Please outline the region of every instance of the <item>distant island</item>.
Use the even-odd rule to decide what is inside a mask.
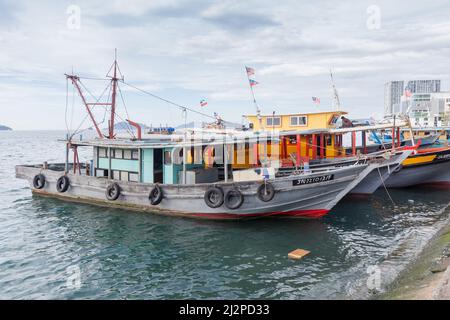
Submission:
[[[12,129],[6,126],[2,125],[0,125],[0,131],[11,131]]]

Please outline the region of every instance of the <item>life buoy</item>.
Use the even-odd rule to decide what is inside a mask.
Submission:
[[[223,204],[224,200],[224,194],[221,188],[217,187],[213,187],[208,189],[205,193],[204,198],[205,202],[209,207],[213,208],[217,208],[221,206]]]
[[[224,202],[226,207],[232,210],[238,209],[243,204],[244,200],[244,198],[242,194],[239,190],[235,189],[230,189],[232,190],[227,191],[224,198]]]
[[[155,187],[150,191],[149,196],[150,203],[153,205],[158,205],[162,200],[163,196],[163,192],[160,186],[159,185],[155,185]]]
[[[63,193],[67,191],[70,185],[70,182],[68,177],[66,176],[62,176],[60,177],[59,177],[56,183],[56,188],[58,192]]]
[[[106,196],[108,200],[113,201],[117,200],[120,195],[121,191],[120,192],[120,187],[117,183],[113,183],[109,185],[106,190]]]
[[[264,202],[268,202],[272,200],[273,199],[275,194],[275,190],[272,184],[270,183],[265,182],[265,183],[259,186],[257,190],[257,196],[260,200]]]
[[[34,188],[38,189],[42,189],[45,185],[46,180],[44,175],[43,174],[39,174],[35,176],[33,180],[33,184]]]

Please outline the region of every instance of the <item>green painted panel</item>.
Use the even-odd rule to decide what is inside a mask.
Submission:
[[[137,172],[139,171],[139,165],[137,160],[115,159],[111,159],[111,169],[114,170],[126,171]],[[109,167],[109,162],[108,158],[99,158],[99,168],[104,169],[108,169]]]
[[[142,159],[142,167],[141,165],[142,173],[142,182],[149,183],[153,183],[153,176],[154,178],[153,169],[153,149],[142,149],[142,155],[141,153]]]

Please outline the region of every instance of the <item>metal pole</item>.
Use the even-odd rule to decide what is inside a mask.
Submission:
[[[184,128],[185,128],[184,132],[183,143],[183,184],[186,184],[187,173],[186,172],[186,161],[187,157],[186,152],[187,131],[187,111],[185,107],[183,110],[183,114],[185,121]]]
[[[108,147],[107,152],[108,150],[108,158],[109,162],[108,171],[108,179],[112,179],[112,170],[111,153],[111,147]]]
[[[66,147],[65,164],[65,174],[67,174],[69,170],[69,142],[66,143]]]
[[[228,150],[226,142],[226,135],[225,133],[224,140],[224,148],[223,152],[224,160],[224,174],[225,182],[229,181],[228,180]]]

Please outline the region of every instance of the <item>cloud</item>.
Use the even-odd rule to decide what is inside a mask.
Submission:
[[[314,2],[253,0],[248,1],[226,0],[205,1],[195,0],[112,1],[108,2],[80,0],[75,3],[81,8],[81,28],[77,30],[67,29],[67,3],[48,1],[34,2],[22,1],[0,1],[0,122],[18,128],[64,128],[65,93],[66,87],[64,73],[72,70],[86,76],[103,77],[112,62],[114,47],[119,49],[119,63],[127,81],[184,105],[197,107],[201,98],[208,98],[208,112],[220,111],[224,119],[239,121],[242,113],[255,112],[243,65],[250,65],[256,69],[256,77],[260,84],[254,88],[258,102],[264,111],[286,112],[316,110],[310,102],[312,96],[320,96],[323,110],[331,103],[329,68],[333,69],[342,102],[355,117],[361,117],[370,110],[383,110],[383,82],[393,79],[438,78],[443,79],[443,89],[447,89],[449,80],[450,26],[447,15],[450,5],[442,0],[425,3],[418,1],[377,1],[381,14],[380,29],[370,30],[366,28],[367,8],[373,1],[341,2],[319,0]],[[176,124],[182,121],[180,112],[164,103],[123,87],[128,110],[138,122]],[[102,91],[100,83],[85,81],[95,95]],[[74,113],[85,114],[81,106]]]
[[[278,23],[272,19],[266,16],[260,15],[241,13],[231,13],[227,14],[221,14],[213,16],[205,17],[206,20],[211,22],[225,29],[231,29],[235,31],[244,32],[249,32],[253,31],[258,28],[269,27],[278,25]]]

